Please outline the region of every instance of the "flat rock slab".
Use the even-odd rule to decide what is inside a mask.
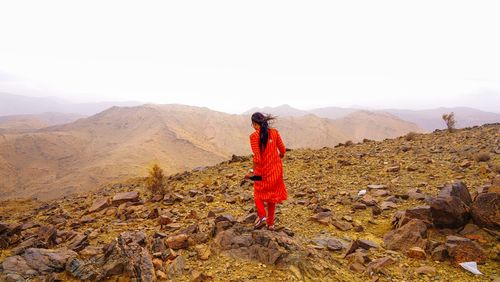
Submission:
[[[106,198],[102,198],[97,200],[96,200],[89,209],[88,211],[89,213],[96,212],[97,212],[106,208],[109,206],[108,199]]]
[[[367,185],[367,188],[371,190],[387,189],[387,186],[386,185],[374,184],[369,184],[371,185]]]
[[[125,192],[116,194],[112,199],[112,204],[115,206],[117,206],[123,203],[128,202],[135,202],[139,201],[139,193],[136,191],[132,191],[130,192]]]

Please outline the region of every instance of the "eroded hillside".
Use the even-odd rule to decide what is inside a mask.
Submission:
[[[43,199],[50,199],[80,192],[94,191],[104,184],[146,174],[147,167],[153,162],[159,163],[167,173],[171,174],[201,166],[213,165],[231,157],[232,154],[245,155],[250,153],[248,137],[252,130],[249,116],[231,115],[202,108],[177,105],[146,105],[138,107],[115,107],[88,118],[79,119],[73,123],[45,128],[37,131],[22,134],[0,133],[0,164],[0,175],[4,176],[0,184],[0,199],[20,197],[35,197]],[[372,114],[345,121],[334,121],[310,115],[302,117],[288,118],[279,118],[275,126],[279,129],[289,148],[320,148],[326,146],[332,147],[341,142],[365,138],[380,139],[397,136],[420,129],[413,124],[375,114]]]

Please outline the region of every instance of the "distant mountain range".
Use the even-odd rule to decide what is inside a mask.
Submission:
[[[203,108],[179,105],[145,105],[133,107],[113,107],[91,117],[79,119],[71,123],[18,133],[6,130],[0,136],[0,199],[21,196],[34,196],[44,199],[97,189],[100,185],[146,174],[146,168],[153,162],[158,162],[162,167],[169,174],[201,166],[212,165],[230,158],[232,154],[247,155],[251,153],[249,145],[249,136],[253,129],[248,115],[232,115]],[[410,131],[422,131],[416,125],[385,114],[366,112],[357,112],[337,120],[326,119],[311,115],[296,117],[280,117],[273,126],[279,129],[288,148],[314,148],[331,147],[348,140],[359,141],[365,138],[378,140],[403,135]]]
[[[457,123],[457,128],[469,127],[483,124],[500,122],[500,113],[487,112],[471,108],[463,107],[456,107],[446,108],[442,107],[437,109],[419,110],[389,109],[369,111],[373,113],[384,113],[393,115],[402,120],[414,123],[427,131],[432,131],[436,129],[444,129],[446,126],[441,117],[444,113],[454,112]],[[250,114],[257,111],[274,114],[280,116],[291,116],[295,117],[313,114],[323,118],[334,119],[342,118],[359,111],[365,111],[367,110],[352,108],[329,107],[307,110],[300,110],[287,105],[284,105],[276,107],[252,108],[244,114]]]
[[[143,103],[133,101],[127,102],[110,102],[88,103],[71,103],[65,102],[60,99],[53,97],[32,97],[2,93],[0,91],[0,116],[15,115],[27,115],[47,113],[67,113],[88,116],[96,114],[113,106],[135,106]]]

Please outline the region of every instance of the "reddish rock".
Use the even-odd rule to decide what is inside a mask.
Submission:
[[[109,206],[108,199],[106,198],[103,198],[96,200],[89,209],[88,212],[91,213],[100,211],[108,207]]]
[[[54,226],[50,225],[44,225],[39,228],[38,234],[38,238],[48,246],[54,246],[56,243],[57,234],[57,230]]]
[[[352,229],[353,226],[349,223],[344,221],[336,220],[332,220],[331,223],[338,229],[342,231],[346,231]]]
[[[376,199],[371,196],[367,194],[365,194],[359,201],[367,206],[373,206],[377,205],[377,203]]]
[[[132,191],[130,192],[124,192],[116,194],[112,199],[112,202],[113,206],[118,206],[124,203],[129,202],[138,202],[139,200],[139,193],[136,191]]]
[[[426,259],[426,255],[425,250],[419,247],[411,247],[407,252],[407,256],[411,258],[418,259]]]
[[[392,224],[393,228],[399,228],[406,224],[412,219],[418,219],[423,221],[428,227],[432,226],[432,218],[431,213],[430,206],[417,206],[419,207],[412,208],[405,211],[397,211],[394,215],[392,219]]]
[[[324,225],[329,225],[331,221],[332,213],[330,212],[322,212],[318,213],[309,218],[309,220],[317,222]]]
[[[439,197],[446,197],[453,196],[457,197],[463,202],[467,205],[469,206],[472,204],[472,200],[471,196],[467,187],[463,182],[459,181],[455,182],[456,183],[446,185],[440,192],[438,196]]]
[[[435,267],[427,266],[422,266],[415,269],[415,272],[420,275],[432,275],[436,273],[436,269]]]
[[[446,197],[439,197],[432,200],[430,207],[433,223],[436,227],[443,228],[458,228],[464,226],[469,217],[469,209],[466,204],[461,201],[458,197],[452,196]]]
[[[166,243],[168,247],[174,250],[183,249],[187,248],[189,246],[188,237],[189,239],[188,235],[184,234],[179,234],[181,235],[177,235],[171,236],[166,239]]]
[[[496,229],[500,229],[500,195],[496,193],[486,193],[482,194],[479,194],[472,205],[471,213],[473,219],[476,224],[482,227],[487,227]]]
[[[449,257],[447,249],[445,245],[440,245],[433,249],[433,250],[431,254],[432,260],[437,261],[444,261]]]
[[[394,250],[398,250],[405,251],[413,247],[419,247],[425,249],[427,242],[426,238],[427,236],[427,228],[426,224],[422,221],[418,219],[413,219],[400,228],[389,232],[384,235],[384,244],[387,249]]]
[[[474,261],[478,263],[484,263],[487,257],[484,251],[479,244],[469,239],[457,236],[447,236],[445,245],[449,255],[455,265],[464,262]]]
[[[380,272],[382,269],[395,263],[395,260],[390,257],[385,257],[381,258],[374,260],[367,265],[367,271],[369,274],[376,273]]]
[[[160,228],[163,228],[163,226],[170,224],[173,222],[169,215],[165,215],[164,214],[160,215],[158,219],[158,223],[160,226]]]

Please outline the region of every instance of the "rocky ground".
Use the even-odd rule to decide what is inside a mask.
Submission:
[[[252,230],[254,215],[251,183],[241,180],[251,165],[250,157],[234,157],[231,161],[169,177],[165,182],[168,193],[163,197],[150,195],[145,189],[144,179],[132,179],[125,183],[109,185],[98,192],[50,202],[15,200],[3,202],[0,206],[0,281],[66,281],[77,280],[148,281],[157,280],[194,281],[314,281],[500,281],[500,124],[495,124],[452,132],[439,131],[431,134],[418,134],[379,142],[369,141],[318,150],[294,150],[287,153],[284,163],[289,199],[277,208],[277,231]],[[459,266],[464,261],[476,261],[483,275],[474,275]]]

